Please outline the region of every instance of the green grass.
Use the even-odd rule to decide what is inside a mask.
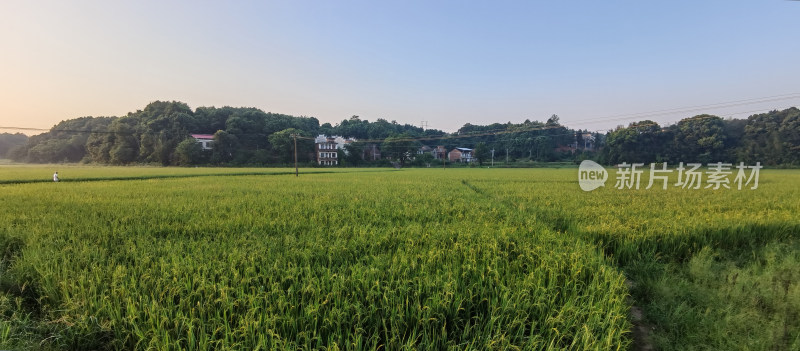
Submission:
[[[623,190],[603,188],[587,193],[578,189],[576,169],[437,169],[387,170],[317,169],[298,178],[283,173],[287,169],[101,168],[86,167],[58,168],[62,178],[92,181],[25,183],[19,181],[52,176],[49,167],[8,166],[0,168],[0,236],[0,349],[405,349],[631,349],[633,328],[627,317],[630,294],[655,326],[653,341],[661,349],[790,349],[797,346],[798,328],[797,277],[800,171],[763,170],[759,190]],[[637,283],[630,292],[624,285],[627,278]],[[757,328],[742,333],[750,319]]]
[[[650,302],[647,307],[659,329],[655,334],[657,342],[663,350],[685,350],[689,349],[718,350],[746,349],[751,350],[800,350],[800,253],[800,240],[791,240],[787,242],[773,242],[746,255],[706,247],[696,254],[685,264],[669,263],[652,283],[653,295],[659,298]]]

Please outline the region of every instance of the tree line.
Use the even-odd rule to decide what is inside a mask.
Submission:
[[[372,122],[354,116],[334,126],[329,123],[320,124],[317,118],[265,112],[257,108],[225,107],[199,107],[193,111],[186,103],[174,101],[156,101],[137,111],[122,117],[84,117],[62,121],[47,132],[27,138],[25,142],[8,151],[7,157],[20,162],[46,163],[61,162],[79,162],[118,165],[140,164],[179,165],[207,164],[212,165],[264,165],[288,163],[292,161],[294,146],[293,135],[298,135],[298,157],[301,162],[313,162],[314,144],[310,138],[319,134],[338,135],[362,139],[383,139],[398,135],[405,135],[416,138],[434,135],[445,135],[443,131],[423,129],[415,126],[382,119]],[[212,134],[214,139],[212,150],[203,150],[190,134]]]
[[[27,142],[28,136],[24,134],[20,133],[0,133],[0,158],[8,158],[11,150],[18,146],[23,145]]]
[[[606,164],[628,163],[637,162],[641,163],[662,162],[674,163],[683,162],[697,162],[701,163],[718,162],[744,162],[750,164],[757,162],[768,166],[787,165],[800,165],[800,111],[795,107],[783,110],[751,115],[746,119],[723,119],[719,117],[705,114],[683,119],[676,124],[663,127],[652,121],[648,120],[632,123],[625,127],[620,127],[608,133],[599,159]]]
[[[753,115],[745,119],[723,119],[717,116],[703,115],[686,118],[675,124],[663,127],[648,119],[604,133],[569,128],[560,124],[558,116],[553,115],[544,122],[527,120],[521,123],[465,124],[455,134],[381,119],[372,122],[353,116],[335,125],[321,123],[314,117],[296,116],[267,112],[255,108],[229,107],[199,107],[193,110],[185,103],[174,101],[156,101],[139,110],[122,117],[83,117],[60,122],[48,132],[26,138],[16,134],[0,134],[0,153],[16,161],[37,163],[76,162],[119,165],[140,164],[179,165],[286,165],[294,160],[294,134],[301,137],[297,139],[298,157],[301,163],[314,164],[314,144],[312,138],[317,135],[338,135],[360,141],[346,146],[348,153],[339,153],[341,164],[356,166],[372,164],[387,165],[391,162],[425,164],[433,161],[431,154],[417,155],[420,146],[442,146],[449,151],[456,147],[472,148],[479,163],[489,162],[493,150],[495,160],[552,162],[594,159],[606,164],[626,162],[760,162],[766,165],[800,165],[800,110],[794,108]],[[204,150],[189,134],[212,134],[214,139],[212,150]],[[380,149],[382,158],[375,160],[365,158],[365,149]]]

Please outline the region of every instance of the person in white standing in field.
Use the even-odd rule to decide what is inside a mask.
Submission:
[[[53,181],[55,182],[59,182],[58,172],[56,171],[53,175]]]

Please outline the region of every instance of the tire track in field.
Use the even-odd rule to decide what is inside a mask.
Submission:
[[[536,211],[534,213],[537,219],[551,229],[558,232],[566,232],[572,230],[572,222],[565,217],[552,213],[552,211],[548,212],[544,211]],[[510,211],[519,211],[518,206],[512,201],[493,196],[482,189],[474,185],[468,181],[462,179],[461,183],[471,190],[493,202],[501,205]]]
[[[626,277],[625,283],[628,293],[627,300],[630,306],[629,313],[629,319],[633,325],[631,329],[633,336],[633,349],[639,351],[652,351],[654,348],[651,335],[653,327],[647,320],[642,309],[636,305],[630,293],[636,283]],[[546,214],[542,217],[542,213],[536,212],[537,219],[543,219],[546,224],[555,230],[565,232],[575,230],[570,220],[562,216],[558,216],[553,223],[554,218]],[[469,189],[495,203],[500,204],[510,210],[516,207],[512,201],[498,198],[490,195],[484,190],[477,187],[466,180],[462,178],[461,183]],[[583,235],[574,235],[578,240],[585,241]]]

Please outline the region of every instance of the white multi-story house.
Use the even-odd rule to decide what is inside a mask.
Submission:
[[[340,137],[342,136],[336,136],[328,137],[324,135],[320,135],[315,138],[315,156],[319,165],[338,165],[339,152],[346,152],[344,146],[355,141],[356,140]]]
[[[319,165],[338,165],[338,150],[335,138],[329,137],[322,135],[320,135],[315,138],[315,156],[317,161]]]

